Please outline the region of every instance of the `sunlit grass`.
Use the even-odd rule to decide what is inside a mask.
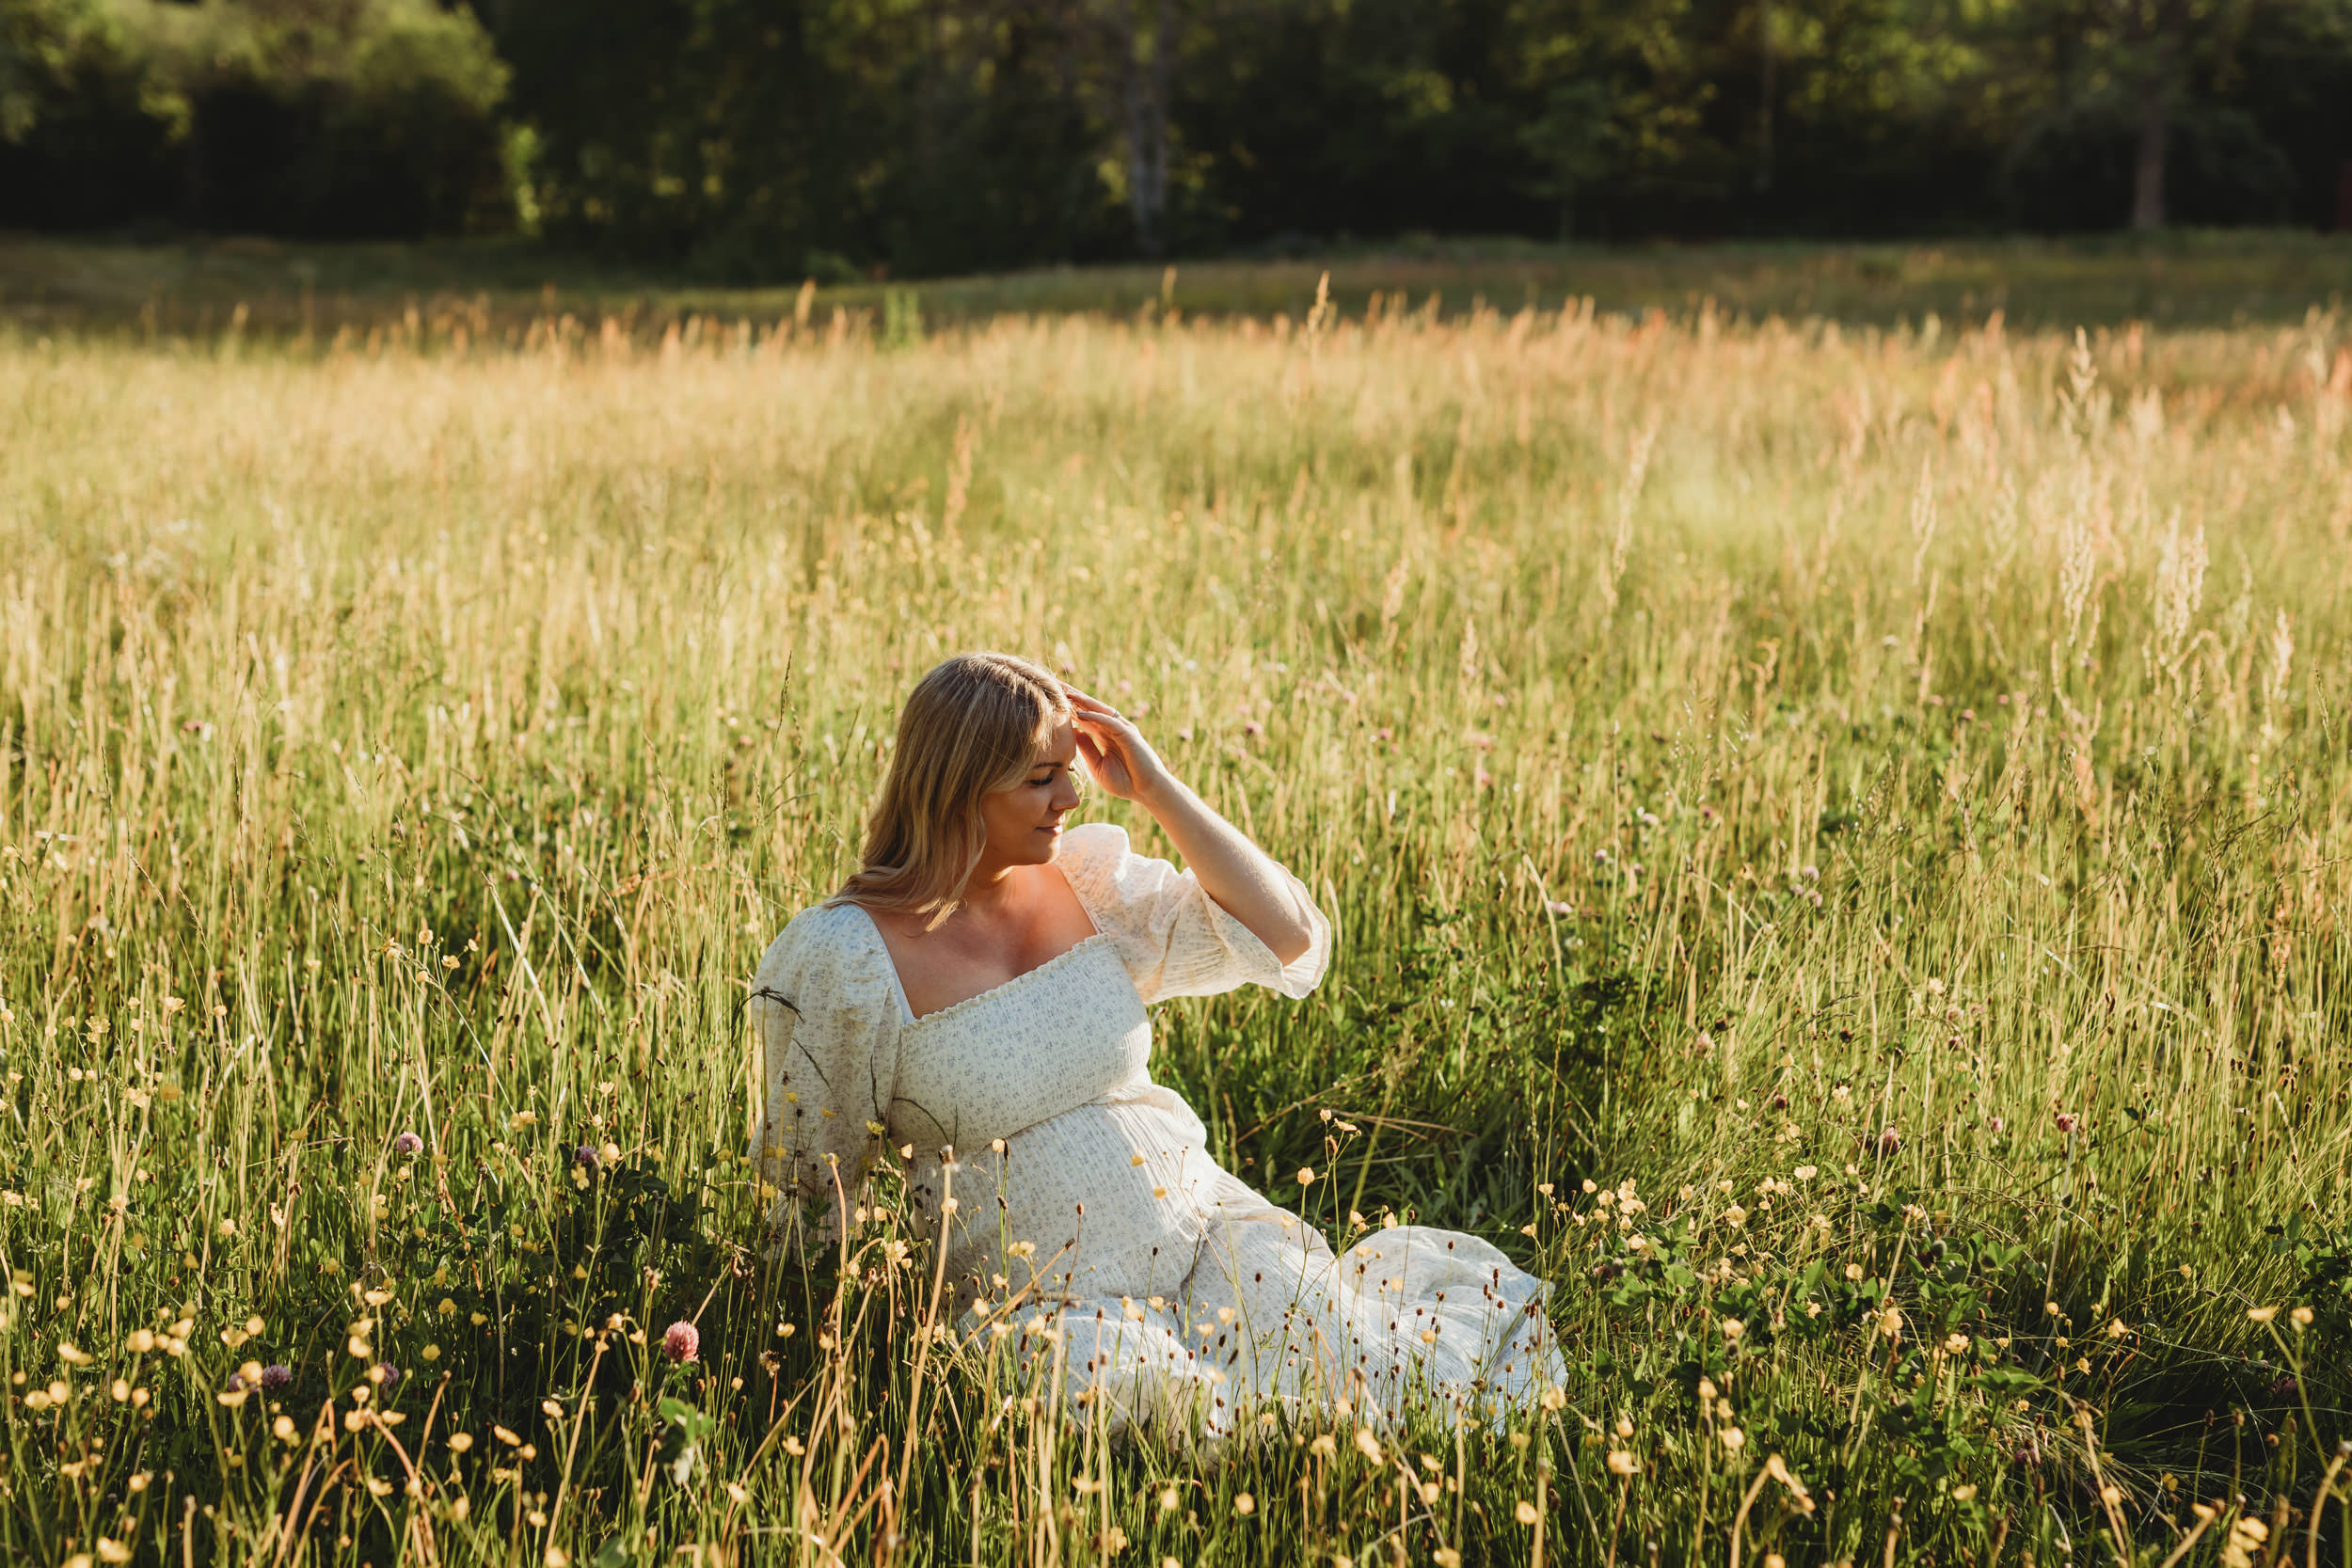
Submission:
[[[0,1547],[32,1560],[648,1562],[699,1560],[1475,1562],[2166,1558],[2220,1503],[2185,1560],[2345,1551],[2342,1504],[2311,1515],[2352,1424],[2346,942],[2352,363],[2333,317],[2278,331],[2032,336],[1396,309],[1227,324],[1019,320],[943,335],[849,315],[643,341],[596,323],[544,324],[511,352],[424,324],[289,351],[231,340],[0,342],[0,1236],[8,1413]],[[1163,1009],[1155,1070],[1196,1103],[1224,1162],[1339,1235],[1397,1214],[1484,1234],[1551,1280],[1571,1385],[1494,1433],[1272,1426],[1216,1461],[1104,1443],[1043,1390],[1051,1343],[942,1339],[928,1252],[902,1245],[886,1188],[839,1259],[770,1257],[745,1130],[755,1078],[742,988],[770,935],[845,874],[899,696],[935,657],[973,645],[1034,653],[1136,712],[1185,776],[1308,879],[1341,927],[1333,977],[1303,1006],[1248,995]]]

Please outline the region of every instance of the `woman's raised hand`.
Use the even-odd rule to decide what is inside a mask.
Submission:
[[[1072,703],[1076,743],[1093,780],[1113,797],[1145,803],[1172,779],[1166,767],[1133,721],[1107,704],[1064,682],[1064,689]]]
[[[1306,954],[1314,943],[1315,915],[1302,886],[1168,771],[1134,723],[1105,703],[1063,684],[1073,706],[1076,746],[1093,777],[1110,795],[1140,803],[1152,816],[1209,896],[1259,938],[1286,966]]]

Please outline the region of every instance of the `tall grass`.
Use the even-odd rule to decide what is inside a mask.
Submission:
[[[1485,304],[1554,310],[1590,297],[1602,311],[1693,313],[1708,300],[1754,319],[1826,317],[1887,325],[1934,315],[1979,321],[1997,309],[2013,328],[2146,321],[2170,328],[2299,323],[2312,307],[2339,310],[2352,292],[2352,239],[2306,231],[2237,230],[2042,239],[1957,239],[1828,245],[1781,241],[1604,246],[1490,238],[1373,240],[1282,259],[1184,258],[1174,265],[1057,266],[974,277],[808,282],[814,309],[885,312],[913,303],[929,322],[972,325],[1001,315],[1151,312],[1304,318],[1322,287],[1354,317],[1402,293],[1418,309],[1458,317]],[[240,237],[156,244],[0,233],[0,309],[31,330],[208,337],[226,329],[330,339],[346,328],[361,338],[413,310],[421,323],[462,324],[474,343],[520,338],[535,317],[614,318],[642,336],[702,317],[769,324],[800,309],[803,279],[787,275],[777,287],[722,287],[506,238],[403,243],[303,243]]]
[[[0,341],[0,1264],[8,1273],[0,1549],[28,1560],[318,1562],[1256,1562],[2344,1560],[2352,1359],[2346,617],[2352,580],[2352,356],[2332,315],[2287,330],[2058,336],[1430,310],[1403,300],[1301,324],[1010,319],[941,335],[819,311],[771,330],[685,329],[662,343],[552,321],[509,350],[413,329],[292,352],[239,339]],[[902,1238],[887,1187],[832,1258],[771,1252],[746,1134],[755,1081],[743,987],[767,938],[845,873],[901,693],[935,657],[973,645],[1032,651],[1135,712],[1182,772],[1316,888],[1343,934],[1333,977],[1304,1006],[1243,996],[1165,1007],[1154,1070],[1198,1105],[1223,1161],[1339,1235],[1399,1215],[1488,1235],[1550,1280],[1572,1382],[1496,1432],[1405,1433],[1278,1420],[1217,1457],[1116,1446],[1050,1396],[1055,1343],[1023,1324],[974,1345],[943,1331],[930,1254]]]

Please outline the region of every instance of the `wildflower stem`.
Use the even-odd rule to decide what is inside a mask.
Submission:
[[[2076,1423],[2084,1435],[2086,1456],[2107,1525],[2112,1547],[2117,1555],[2119,1568],[2132,1568],[2133,1560],[2128,1532],[2117,1503],[2112,1497],[2098,1457],[2098,1442],[2090,1409],[2086,1405],[2078,1405],[2075,1411]]]
[[[952,1195],[954,1164],[952,1157],[942,1161],[940,1212],[933,1238],[933,1275],[928,1299],[915,1325],[917,1346],[909,1386],[909,1409],[897,1491],[904,1493],[921,1437],[922,1396],[939,1310],[956,1208]]]
[[[2209,1509],[2200,1510],[2199,1523],[2159,1564],[2157,1568],[2174,1568],[2195,1546],[2205,1531],[2223,1512],[2217,1503]]]
[[[1745,1491],[1736,1514],[1729,1539],[1728,1568],[1740,1568],[1742,1535],[1753,1506],[1770,1479],[1770,1470],[1761,1466]]]
[[[2352,1455],[2352,1450],[2340,1444],[2336,1455],[2331,1459],[2314,1494],[2307,1528],[2307,1541],[2306,1568],[2318,1568],[2318,1543],[2320,1524],[2332,1495],[2336,1478]],[[2351,1503],[2339,1512],[2352,1511]]]
[[[554,1499],[549,1508],[546,1538],[550,1543],[557,1539],[557,1531],[568,1496],[582,1429],[593,1399],[597,1370],[608,1348],[608,1333],[598,1332],[590,1365],[582,1385],[583,1392],[576,1403],[563,1467]]]

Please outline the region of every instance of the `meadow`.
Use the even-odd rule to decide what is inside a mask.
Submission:
[[[956,324],[786,295],[765,318],[695,315],[657,333],[571,312],[491,334],[430,310],[336,335],[0,328],[0,1554],[71,1564],[1579,1563],[2312,1564],[2352,1560],[2352,1059],[2344,908],[2352,888],[2352,331],[2322,308],[2265,326],[2028,328],[1984,313],[1870,325],[1714,309],[1452,309],[1412,287],[1261,315],[1007,313]],[[1163,1007],[1154,1071],[1200,1108],[1219,1159],[1341,1239],[1396,1215],[1480,1233],[1549,1279],[1571,1381],[1491,1433],[1267,1422],[1214,1460],[1110,1443],[1040,1390],[1047,1370],[958,1342],[883,1184],[835,1256],[769,1247],[748,1127],[756,1079],[744,988],[771,934],[846,874],[903,691],[934,658],[975,645],[1029,652],[1127,706],[1184,776],[1316,889],[1341,933],[1333,975],[1303,1005],[1247,994]]]
[[[767,325],[798,309],[804,282],[821,323],[835,307],[882,320],[912,309],[931,325],[980,325],[1005,315],[1181,313],[1232,318],[1305,317],[1319,297],[1359,320],[1376,294],[1451,320],[1485,309],[1557,310],[1590,300],[1598,312],[1693,314],[1710,304],[1730,315],[1897,326],[1929,315],[1980,322],[1997,309],[2010,327],[2070,333],[2075,325],[2140,321],[2163,327],[2298,325],[2312,308],[2340,311],[2352,294],[2352,247],[2341,237],[2293,230],[2221,230],[2054,239],[1960,237],[1828,245],[1782,241],[1604,246],[1491,237],[1414,237],[1252,258],[1181,258],[1174,263],[1040,267],[1013,273],[935,278],[786,276],[779,287],[727,287],[664,269],[558,251],[513,238],[329,244],[236,236],[139,243],[0,232],[0,311],[34,332],[132,332],[148,341],[237,333],[326,340],[402,328],[412,310],[421,330],[508,341],[568,314],[599,329],[608,315],[634,338],[653,340],[697,318]]]

